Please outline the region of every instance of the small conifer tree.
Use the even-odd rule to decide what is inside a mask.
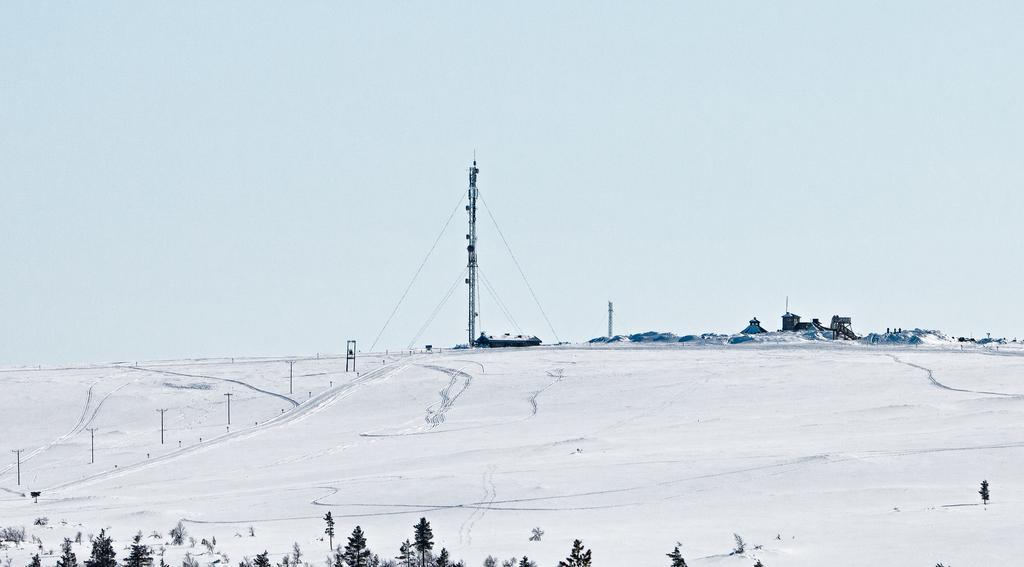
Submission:
[[[671,567],[687,567],[687,564],[680,551],[680,546],[681,545],[677,544],[672,552],[666,555],[671,559]]]
[[[419,522],[414,526],[415,531],[414,538],[414,546],[420,558],[420,567],[427,567],[427,558],[429,553],[433,548],[433,535],[431,527],[426,518],[421,518]]]
[[[329,547],[334,550],[333,542],[333,538],[335,534],[335,523],[331,512],[328,510],[324,518],[326,525],[325,533],[329,538]]]
[[[987,480],[983,480],[980,487],[979,494],[983,500],[983,504],[987,506],[990,497],[989,490],[989,484]]]
[[[264,551],[263,553],[257,555],[253,561],[253,567],[271,567],[268,551]]]
[[[436,560],[436,567],[451,567],[450,559],[449,554],[446,548],[442,548]]]
[[[142,543],[142,534],[141,531],[134,536],[132,545],[131,545],[128,558],[125,561],[125,567],[149,567],[153,564],[152,551],[147,545]]]
[[[112,539],[105,534],[105,529],[101,529],[100,533],[92,541],[92,548],[90,558],[84,562],[85,567],[117,567],[116,554],[112,545]]]
[[[402,567],[414,567],[415,552],[412,543],[408,540],[402,543],[399,554],[396,558]]]
[[[340,544],[334,549],[332,556],[328,556],[328,567],[345,567],[343,550]],[[333,561],[331,558],[333,556]]]
[[[30,563],[27,567],[41,567],[41,559],[39,554],[38,553],[33,555]]]
[[[342,555],[346,567],[368,567],[370,559],[371,553],[367,547],[366,539],[360,526],[356,526],[348,540],[348,542]]]
[[[558,567],[592,567],[592,555],[591,550],[585,550],[581,540],[574,540],[572,549],[569,556],[566,560],[560,562]]]
[[[77,558],[75,554],[71,549],[72,543],[69,538],[65,538],[61,546],[61,555],[56,564],[57,567],[78,567]]]

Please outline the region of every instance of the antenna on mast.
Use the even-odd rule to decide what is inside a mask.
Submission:
[[[469,218],[469,231],[466,237],[468,242],[467,246],[468,260],[467,268],[468,276],[465,281],[468,285],[468,343],[470,347],[476,346],[476,321],[478,316],[477,309],[477,292],[478,288],[477,277],[477,270],[478,264],[476,246],[477,241],[476,230],[476,223],[478,190],[476,184],[479,171],[476,161],[476,152],[474,148],[474,155],[473,164],[469,171],[469,188],[468,193],[469,203],[466,207]]]

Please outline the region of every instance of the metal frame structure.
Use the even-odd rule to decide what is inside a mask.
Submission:
[[[352,371],[356,370],[356,340],[348,340],[346,350],[346,372]],[[351,371],[350,368],[350,363],[351,365]]]
[[[467,209],[469,220],[469,231],[466,237],[468,242],[467,247],[468,259],[467,268],[468,276],[465,281],[468,286],[468,346],[476,346],[476,321],[479,314],[477,310],[477,293],[478,289],[477,274],[478,260],[476,247],[477,243],[476,223],[478,190],[477,185],[477,178],[479,171],[475,158],[469,172],[469,184]]]

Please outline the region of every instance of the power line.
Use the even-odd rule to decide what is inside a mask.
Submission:
[[[487,206],[486,202],[481,196],[480,200],[493,223],[503,243],[511,257],[530,293],[547,324],[549,329],[557,342],[561,342],[559,337],[528,280],[521,266],[506,239],[489,206]]]
[[[97,429],[98,428],[87,428],[90,433],[91,445],[91,459],[90,464],[93,464],[95,461],[94,456],[95,458],[95,452],[94,435]]]
[[[160,433],[161,445],[165,444],[164,443],[164,433],[165,429],[164,424],[164,415],[167,409],[156,409],[160,414]]]
[[[17,457],[17,485],[21,486],[20,485],[20,456],[24,449],[16,449],[11,452],[16,453]]]
[[[373,342],[370,351],[372,352],[378,342],[403,302],[417,278],[438,244],[462,203],[466,195],[465,191],[460,194],[460,199],[452,211],[428,252],[414,274],[412,278]]]
[[[227,398],[227,425],[231,425],[231,419],[230,404],[232,393],[226,393],[222,395],[225,395]]]

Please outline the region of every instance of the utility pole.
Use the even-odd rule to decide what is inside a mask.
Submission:
[[[613,335],[613,303],[610,301],[608,301],[608,325],[607,338],[611,339]]]
[[[226,393],[224,394],[227,398],[227,425],[231,424],[230,402],[231,396],[234,394],[230,393]]]
[[[467,266],[468,276],[465,281],[468,286],[468,343],[471,348],[476,345],[476,321],[478,316],[477,309],[477,272],[478,262],[476,246],[477,242],[476,225],[478,191],[477,186],[477,176],[479,171],[474,154],[473,164],[469,171],[469,185],[468,196],[469,203],[466,207],[469,217],[469,232],[466,236],[467,242],[468,262]]]
[[[93,464],[95,461],[94,457],[95,455],[94,448],[95,450],[94,439],[94,435],[97,428],[88,428],[88,431],[90,431],[91,441],[91,459],[90,464]]]
[[[164,430],[165,432],[164,423],[164,415],[167,409],[156,409],[160,414],[160,441],[162,446],[164,443]]]
[[[356,370],[356,340],[348,340],[346,350],[346,372],[350,372],[350,363],[351,365],[351,372]]]
[[[293,368],[296,361],[293,360],[288,361],[289,367],[289,394],[293,394]]]
[[[16,453],[17,457],[17,485],[20,485],[20,455],[23,451],[23,449],[19,449],[15,450],[12,450],[12,452]]]

